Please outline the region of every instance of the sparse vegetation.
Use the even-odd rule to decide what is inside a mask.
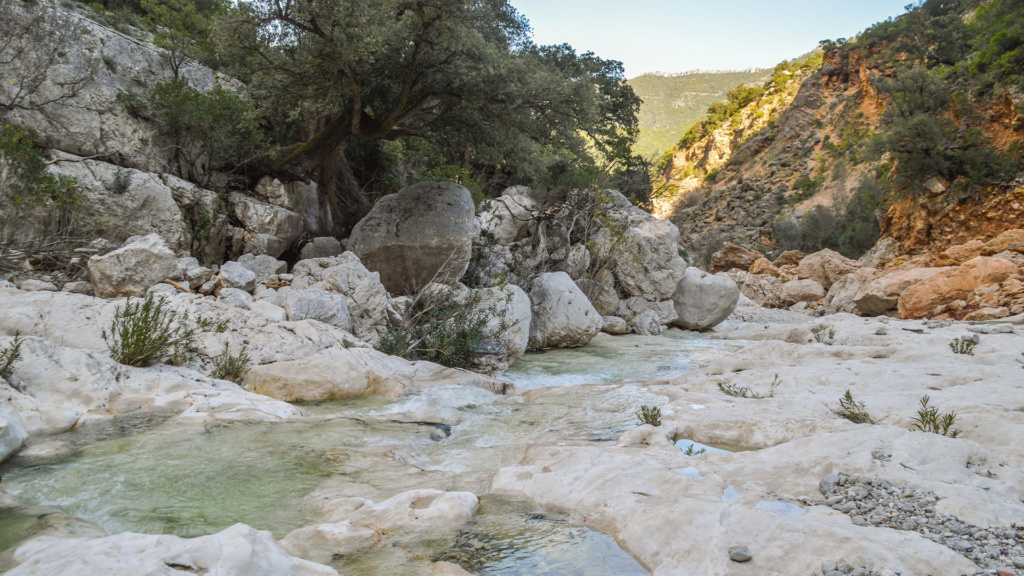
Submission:
[[[920,399],[920,407],[914,420],[914,428],[920,431],[933,433],[952,438],[957,438],[962,431],[954,428],[955,423],[957,416],[957,412],[940,413],[938,409],[930,405],[930,397],[927,394]]]
[[[831,345],[833,344],[836,333],[835,329],[827,326],[818,326],[813,328],[812,329],[813,341],[822,344]]]
[[[778,388],[782,383],[777,373],[773,379],[769,386],[769,391],[766,395],[756,392],[749,387],[741,386],[731,383],[721,382],[717,383],[719,390],[728,396],[749,399],[762,399],[773,398]]]
[[[451,367],[469,368],[488,355],[505,355],[510,348],[504,341],[504,334],[515,325],[508,318],[503,306],[483,303],[481,290],[471,290],[462,297],[455,290],[432,283],[417,294],[400,322],[391,326],[381,338],[377,348],[382,352],[412,360],[426,360]]]
[[[187,327],[188,317],[183,314],[177,314],[166,306],[167,301],[149,294],[143,300],[127,298],[124,305],[116,308],[115,316],[110,325],[102,334],[113,359],[122,364],[142,368],[153,362],[168,361],[175,364],[185,363],[195,355],[196,333],[194,328]]]
[[[20,332],[15,332],[13,339],[4,348],[0,349],[0,378],[8,379],[12,376],[14,367],[22,358],[21,350],[23,343]]]
[[[252,359],[248,354],[245,346],[236,354],[232,355],[226,343],[224,353],[211,358],[212,370],[210,376],[216,379],[227,380],[235,383],[240,384],[249,370]]]
[[[865,403],[855,400],[850,390],[848,388],[839,401],[839,409],[835,411],[837,415],[856,424],[872,423],[873,421],[866,409]]]
[[[960,337],[952,340],[949,345],[954,354],[974,356],[974,350],[977,345],[975,341],[969,338]]]
[[[649,425],[657,427],[662,425],[660,407],[643,405],[640,410],[636,415],[641,425]]]

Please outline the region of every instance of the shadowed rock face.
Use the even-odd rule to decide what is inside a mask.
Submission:
[[[437,277],[436,281],[452,285],[465,273],[470,260],[474,207],[470,192],[455,183],[428,183],[416,185],[380,199],[367,216],[356,225],[351,236],[350,249],[357,254],[369,270],[379,272],[381,281],[391,294],[413,294]]]

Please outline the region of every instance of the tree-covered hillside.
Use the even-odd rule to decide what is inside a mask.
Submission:
[[[639,118],[640,134],[634,149],[636,153],[648,158],[657,158],[675,145],[683,134],[705,115],[707,109],[711,104],[724,98],[729,90],[737,85],[763,81],[769,74],[769,70],[749,70],[745,71],[699,71],[669,75],[657,73],[647,74],[629,80],[629,84],[643,101]]]

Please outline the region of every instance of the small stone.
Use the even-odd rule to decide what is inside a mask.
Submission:
[[[832,572],[836,572],[837,567],[835,562],[823,562],[821,568],[822,574],[826,575]]]
[[[747,546],[733,546],[728,549],[730,560],[740,563],[749,562],[752,558],[752,554]]]

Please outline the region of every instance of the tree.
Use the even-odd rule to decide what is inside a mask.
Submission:
[[[153,42],[165,50],[164,54],[175,79],[179,79],[181,68],[188,59],[200,60],[200,55],[210,51],[209,38],[210,16],[224,9],[221,0],[202,0],[198,3],[191,0],[141,0],[141,4],[155,28]]]
[[[252,0],[240,3],[222,21],[219,35],[225,60],[237,64],[233,72],[247,83],[270,123],[287,141],[259,161],[254,173],[290,180],[317,180],[336,221],[342,221],[368,202],[348,156],[366,143],[404,139],[423,139],[442,149],[447,159],[468,168],[487,164],[492,175],[517,170],[512,161],[541,165],[599,155],[622,156],[636,137],[639,100],[625,82],[621,65],[589,54],[578,55],[568,46],[539,47],[530,42],[528,23],[504,0],[482,0],[470,3],[459,0]]]

